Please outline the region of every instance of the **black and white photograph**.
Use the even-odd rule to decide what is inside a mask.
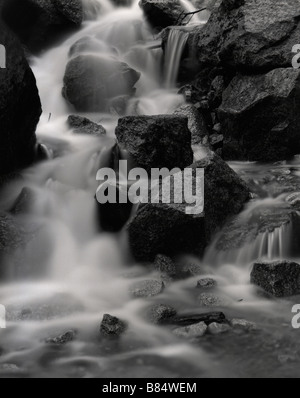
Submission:
[[[98,392],[113,394],[184,393],[201,394],[201,379],[300,379],[300,0],[0,0],[0,379],[98,379]]]

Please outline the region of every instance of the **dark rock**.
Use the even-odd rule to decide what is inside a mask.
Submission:
[[[116,131],[116,135],[119,143],[126,148],[138,166],[144,168],[149,174],[152,168],[167,168],[170,170],[177,167],[182,169],[192,164],[193,160],[193,154],[191,146],[191,133],[188,128],[188,122],[187,118],[180,116],[159,115],[158,116],[125,117],[120,119]]]
[[[0,137],[0,175],[8,174],[20,169],[28,166],[34,161],[36,141],[35,131],[41,112],[41,105],[36,84],[35,78],[26,60],[22,49],[19,43],[5,26],[0,16],[0,42],[6,49],[6,69],[0,69],[0,124],[1,128]]]
[[[23,225],[16,220],[13,216],[6,213],[0,213],[0,254],[6,253],[10,253],[14,250],[23,246],[27,243],[32,239],[32,235],[25,229]]]
[[[90,55],[80,55],[75,58],[71,59],[67,65],[64,80],[63,96],[72,104],[74,105],[77,111],[88,112],[97,112],[105,110],[109,100],[117,96],[124,95],[133,95],[135,92],[134,86],[140,77],[140,73],[131,68],[125,63],[117,61],[114,57]]]
[[[214,10],[208,23],[204,28],[199,30],[198,53],[200,63],[202,68],[222,65],[229,69],[252,71],[256,73],[263,72],[277,68],[290,67],[292,58],[291,49],[299,41],[300,25],[299,19],[300,13],[300,0],[279,0],[275,2],[268,0],[258,2],[254,0],[223,0]]]
[[[173,332],[177,337],[188,338],[197,338],[202,337],[205,335],[208,328],[206,324],[202,322],[188,326],[178,328],[173,331]],[[225,325],[219,325],[222,326],[227,326]]]
[[[171,277],[175,277],[177,273],[176,265],[173,260],[169,257],[164,255],[157,255],[154,262],[155,269],[156,269],[162,273],[163,274],[165,274]]]
[[[195,106],[187,104],[178,108],[174,113],[176,115],[186,117],[188,118],[188,127],[192,134],[192,145],[202,144],[204,136],[207,136],[208,132],[204,119],[202,115]]]
[[[71,342],[75,340],[77,333],[76,331],[72,330],[71,330],[64,333],[63,334],[53,338],[48,338],[46,341],[47,344],[51,344],[61,346]]]
[[[176,280],[181,280],[190,278],[195,276],[201,274],[202,270],[200,265],[191,263],[179,261],[174,262],[172,259],[167,256],[163,255],[159,255],[155,257],[154,266],[156,270],[160,271],[163,280],[168,282]]]
[[[175,25],[179,22],[179,18],[185,11],[181,4],[179,0],[141,0],[140,5],[143,10],[145,14],[146,18],[152,27],[159,31],[169,26]]]
[[[23,188],[20,194],[13,205],[10,211],[13,215],[20,215],[25,214],[30,212],[34,205],[37,199],[35,191],[32,188],[26,187],[24,188]]]
[[[290,297],[300,294],[300,265],[290,261],[280,261],[276,262],[263,262],[254,264],[251,276],[251,283],[261,288],[266,292],[276,297]]]
[[[73,130],[75,134],[81,134],[95,136],[97,137],[106,135],[106,131],[103,126],[97,124],[84,117],[76,116],[77,115],[72,115],[68,117],[68,124]]]
[[[214,279],[206,278],[204,279],[202,279],[197,282],[197,288],[202,289],[208,289],[216,287],[217,284],[215,280]]]
[[[217,323],[224,324],[228,323],[225,316],[222,312],[215,312],[211,313],[207,313],[191,315],[180,315],[170,319],[168,323],[172,325],[184,326],[188,326],[196,324],[203,322],[208,326],[212,323]]]
[[[240,75],[234,78],[223,94],[223,101],[219,109],[218,114],[222,127],[222,133],[224,137],[223,155],[225,159],[236,160],[274,161],[287,159],[300,152],[300,113],[297,105],[300,101],[300,71],[292,68],[274,70],[265,75],[251,76],[244,76]]]
[[[177,311],[172,307],[167,305],[161,304],[157,304],[150,308],[148,312],[148,317],[152,323],[157,324],[163,324],[167,322],[170,318],[172,318],[177,315]]]
[[[204,213],[198,214],[187,214],[187,204],[162,204],[146,204],[140,207],[135,217],[128,226],[130,246],[134,257],[139,261],[153,261],[158,253],[172,257],[179,254],[202,254],[205,248],[210,241],[217,228],[222,226],[228,217],[240,212],[250,195],[246,186],[229,166],[216,155],[210,155],[192,166],[194,180],[191,183],[191,187],[195,188],[195,175],[197,167],[205,170],[205,196]]]
[[[153,297],[158,295],[162,293],[164,289],[164,283],[160,281],[154,280],[146,280],[137,283],[132,286],[130,290],[131,295],[136,298],[142,298]]]
[[[106,314],[103,318],[100,328],[100,334],[104,337],[111,337],[116,338],[114,337],[119,337],[123,334],[124,334],[127,329],[127,324],[119,319],[110,315]]]
[[[217,335],[227,333],[231,330],[231,326],[227,324],[226,324],[213,323],[208,326],[208,333],[212,334],[213,335]]]
[[[83,19],[82,0],[4,0],[3,17],[6,22],[18,36],[21,40],[30,50],[35,51],[41,50],[48,44],[57,39],[62,34],[80,26]]]

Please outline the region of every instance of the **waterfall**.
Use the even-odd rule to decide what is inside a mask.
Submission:
[[[165,53],[165,84],[167,88],[172,88],[176,86],[179,70],[180,64],[187,42],[189,38],[189,33],[181,30],[177,28],[172,28],[169,33]]]

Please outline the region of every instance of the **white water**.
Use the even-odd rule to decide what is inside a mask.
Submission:
[[[107,0],[94,1],[90,4],[86,1],[86,15],[92,15],[97,7],[98,20],[85,22],[83,29],[65,42],[32,62],[42,100],[44,112],[38,128],[39,139],[55,152],[63,152],[64,156],[42,164],[24,172],[23,179],[12,184],[2,196],[1,207],[9,208],[24,186],[32,187],[37,195],[37,201],[31,209],[31,215],[22,220],[36,223],[39,232],[25,249],[21,249],[6,261],[8,279],[0,288],[0,303],[6,305],[9,315],[7,330],[0,330],[3,351],[0,364],[16,364],[25,376],[64,377],[170,377],[233,376],[235,371],[234,365],[226,366],[226,360],[211,354],[215,346],[202,348],[177,339],[169,330],[151,325],[144,317],[147,307],[155,303],[169,303],[182,312],[198,312],[199,308],[195,298],[197,277],[172,284],[155,300],[132,300],[128,292],[131,284],[139,280],[160,277],[156,273],[131,262],[124,234],[116,236],[97,233],[94,196],[96,187],[95,178],[100,152],[105,146],[113,144],[111,138],[100,140],[72,135],[65,123],[68,115],[74,111],[61,96],[62,81],[70,47],[80,38],[89,35],[98,40],[102,46],[111,45],[117,48],[119,59],[124,60],[141,72],[142,76],[137,86],[137,95],[129,104],[126,114],[146,114],[170,113],[184,101],[175,91],[161,88],[161,51],[150,52],[144,44],[153,39],[136,1],[131,9],[112,9]],[[249,282],[250,261],[265,251],[256,248],[268,240],[267,251],[271,257],[278,253],[284,253],[285,231],[273,236],[259,237],[252,247],[230,254],[224,263],[214,249],[208,261],[192,260],[202,266],[205,275],[214,277],[219,285],[217,293],[225,297],[228,303],[227,316],[242,317],[257,321],[268,330],[273,328],[264,320],[277,316],[285,305],[264,301],[256,296]],[[98,341],[98,331],[101,319],[106,312],[129,321],[130,330],[118,344]],[[58,335],[70,329],[77,329],[77,341],[58,351],[44,344],[45,339]],[[89,116],[104,125],[112,138],[117,119],[116,115],[98,113]],[[282,318],[289,320],[285,311]],[[231,345],[236,346],[235,336]]]

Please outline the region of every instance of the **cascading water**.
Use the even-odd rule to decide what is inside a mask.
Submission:
[[[124,234],[116,235],[99,234],[96,223],[94,194],[96,189],[95,179],[100,151],[113,143],[113,134],[118,115],[104,112],[87,115],[105,126],[110,137],[99,139],[71,134],[65,120],[74,110],[62,97],[61,92],[64,73],[70,48],[78,40],[87,36],[91,37],[97,42],[97,49],[91,50],[93,54],[114,51],[115,56],[142,72],[136,95],[127,106],[126,114],[150,114],[171,113],[185,100],[172,89],[161,89],[160,67],[162,50],[149,50],[149,44],[153,39],[136,1],[131,8],[115,8],[106,0],[84,1],[87,20],[82,29],[59,46],[50,50],[41,57],[32,59],[32,66],[37,79],[44,110],[38,129],[39,140],[46,143],[53,154],[53,159],[25,171],[21,178],[7,187],[0,200],[1,209],[10,209],[23,187],[30,187],[36,194],[28,215],[19,217],[20,222],[30,226],[31,238],[26,248],[21,247],[12,255],[7,256],[5,266],[6,278],[0,287],[0,303],[7,307],[7,329],[1,331],[0,375],[38,377],[165,377],[231,377],[242,376],[241,363],[246,374],[262,376],[271,369],[274,377],[282,375],[282,369],[278,369],[278,359],[273,357],[273,345],[280,344],[285,355],[298,344],[298,337],[288,332],[284,325],[290,321],[286,315],[289,304],[264,300],[256,295],[249,281],[249,267],[256,256],[267,255],[271,258],[286,255],[289,226],[259,235],[254,242],[226,255],[213,244],[202,262],[198,259],[188,259],[201,267],[205,276],[212,277],[218,282],[216,293],[226,299],[226,317],[240,317],[255,321],[264,329],[263,334],[225,337],[194,344],[178,339],[169,329],[151,325],[145,315],[150,305],[162,303],[170,304],[183,313],[199,312],[196,286],[199,276],[172,283],[158,298],[133,300],[129,293],[130,287],[136,281],[160,277],[157,272],[131,263]],[[131,327],[118,343],[98,340],[100,321],[106,312],[126,320]],[[77,332],[75,341],[59,349],[45,343],[47,337],[54,337],[71,329]],[[264,354],[264,361],[256,361],[275,327],[279,336]],[[249,168],[257,176],[260,165],[253,165]],[[255,212],[255,205],[245,210],[247,214]],[[285,199],[271,200],[274,206]],[[299,172],[299,164],[293,164],[294,168]],[[172,86],[175,74],[170,73]],[[282,343],[288,341],[287,347]]]
[[[176,86],[177,79],[179,71],[180,64],[187,42],[189,38],[189,33],[176,28],[172,28],[169,33],[166,47],[165,56],[165,84],[167,88],[172,88]]]

